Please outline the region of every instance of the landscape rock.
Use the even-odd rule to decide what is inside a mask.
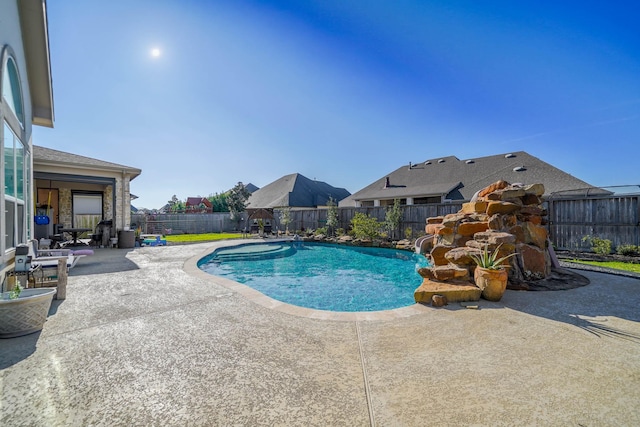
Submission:
[[[486,231],[489,227],[488,222],[463,222],[458,225],[457,233],[463,236],[472,236],[476,233]]]
[[[503,180],[501,180],[494,183],[483,189],[478,193],[478,197],[480,198],[484,197],[489,194],[501,189],[506,188],[509,184],[509,183]]]
[[[448,304],[447,298],[443,295],[434,295],[433,294],[431,303],[433,307],[440,307],[444,306]]]
[[[461,212],[464,213],[485,213],[488,203],[485,201],[476,201],[474,202],[468,202],[463,204],[462,207]]]
[[[434,295],[441,295],[445,296],[448,302],[479,301],[482,291],[472,283],[467,281],[454,280],[443,282],[425,279],[422,284],[418,287],[414,293],[414,298],[417,303],[430,304]]]
[[[443,265],[447,265],[448,261],[445,257],[446,253],[452,249],[453,249],[453,246],[439,244],[435,245],[430,254],[432,265],[436,266]]]
[[[492,201],[488,203],[487,212],[486,210],[487,215],[491,216],[495,214],[508,214],[513,213],[520,209],[520,205],[514,203],[501,201]]]

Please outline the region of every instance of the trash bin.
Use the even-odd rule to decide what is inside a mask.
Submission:
[[[119,230],[118,233],[118,248],[134,248],[135,242],[135,230]]]

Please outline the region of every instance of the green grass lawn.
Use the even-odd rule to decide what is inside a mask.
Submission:
[[[198,242],[212,241],[232,239],[242,238],[242,233],[205,233],[203,234],[192,234],[170,235],[166,235],[165,239],[169,242],[179,243]]]
[[[591,265],[595,266],[608,268],[638,273],[640,273],[640,264],[628,263],[617,261],[609,261],[605,262],[597,261],[572,260],[571,260],[571,262]]]

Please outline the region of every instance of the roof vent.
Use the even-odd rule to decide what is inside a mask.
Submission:
[[[409,162],[409,167],[408,165],[409,171],[412,167],[412,162]]]
[[[423,164],[425,165],[429,165],[433,163],[431,161],[427,161]]]
[[[444,159],[440,159],[439,158],[438,163],[443,163],[446,161]]]
[[[471,164],[475,163],[475,161],[471,159],[468,160],[467,159],[465,163],[467,164]]]
[[[516,155],[511,153],[507,154],[506,153],[505,158],[512,158],[516,157]]]
[[[516,172],[526,171],[526,168],[523,166],[517,166],[519,167],[515,167],[514,166],[513,171]]]

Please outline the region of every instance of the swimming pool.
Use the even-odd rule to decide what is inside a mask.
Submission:
[[[386,310],[408,306],[415,303],[413,293],[423,280],[416,270],[428,264],[424,256],[405,251],[390,249],[345,246],[321,243],[283,242],[249,244],[218,249],[198,262],[198,268],[213,275],[224,277],[249,286],[274,299],[298,306],[322,310],[353,312]]]

